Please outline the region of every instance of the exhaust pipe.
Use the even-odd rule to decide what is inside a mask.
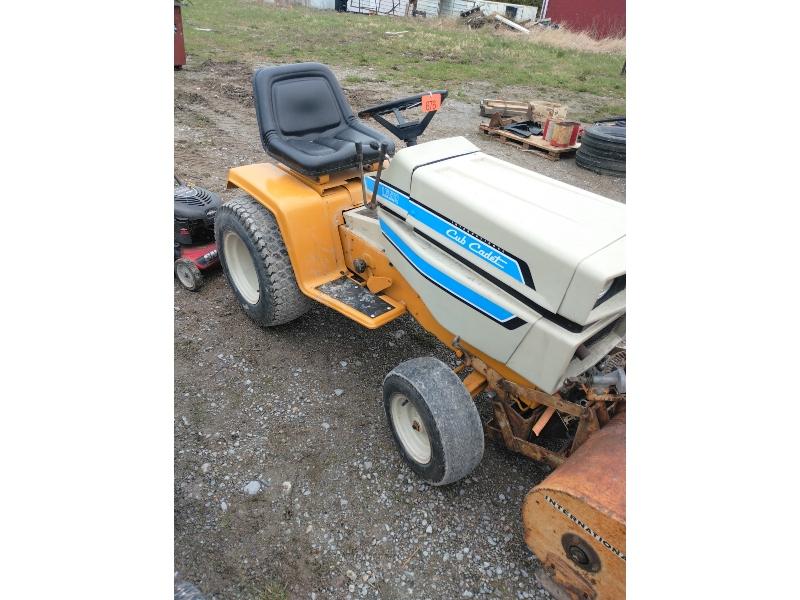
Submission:
[[[626,374],[624,370],[619,368],[609,374],[597,375],[591,376],[591,383],[592,387],[601,387],[606,388],[611,386],[615,387],[618,393],[622,394],[626,394]]]

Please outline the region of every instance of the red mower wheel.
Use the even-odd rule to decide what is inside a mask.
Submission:
[[[200,270],[192,261],[185,259],[179,259],[175,261],[175,274],[182,286],[189,291],[197,291],[202,287],[203,281],[203,276]]]

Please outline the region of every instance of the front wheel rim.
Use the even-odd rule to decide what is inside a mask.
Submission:
[[[260,292],[257,272],[248,248],[239,235],[231,230],[227,230],[223,238],[223,256],[229,273],[236,289],[247,302],[255,306],[259,300]]]
[[[188,266],[184,264],[179,264],[176,269],[178,278],[184,287],[189,288],[193,287],[195,283],[193,275],[190,270]]]
[[[403,394],[395,393],[390,400],[390,411],[394,429],[401,444],[408,456],[418,463],[423,465],[429,463],[431,459],[431,446],[430,439],[419,413],[413,403]]]

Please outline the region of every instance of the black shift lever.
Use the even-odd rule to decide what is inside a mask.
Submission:
[[[363,157],[363,147],[361,142],[354,142],[355,144],[356,156],[358,164],[360,175],[361,180],[362,200],[362,204],[366,205],[367,203],[366,190],[364,184]]]
[[[388,145],[385,141],[380,143],[379,164],[375,180],[372,196],[370,201],[367,205],[368,209],[373,209],[377,207],[377,194],[385,158],[388,149]],[[370,147],[374,150],[379,150],[378,142],[374,141],[370,143]]]

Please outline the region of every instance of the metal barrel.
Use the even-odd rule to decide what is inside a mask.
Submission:
[[[625,512],[625,412],[615,417],[604,427],[592,435],[567,461],[527,494],[522,510],[525,541],[555,583],[559,585],[569,598],[582,600],[596,598],[601,599],[625,599],[625,541],[626,535]]]

